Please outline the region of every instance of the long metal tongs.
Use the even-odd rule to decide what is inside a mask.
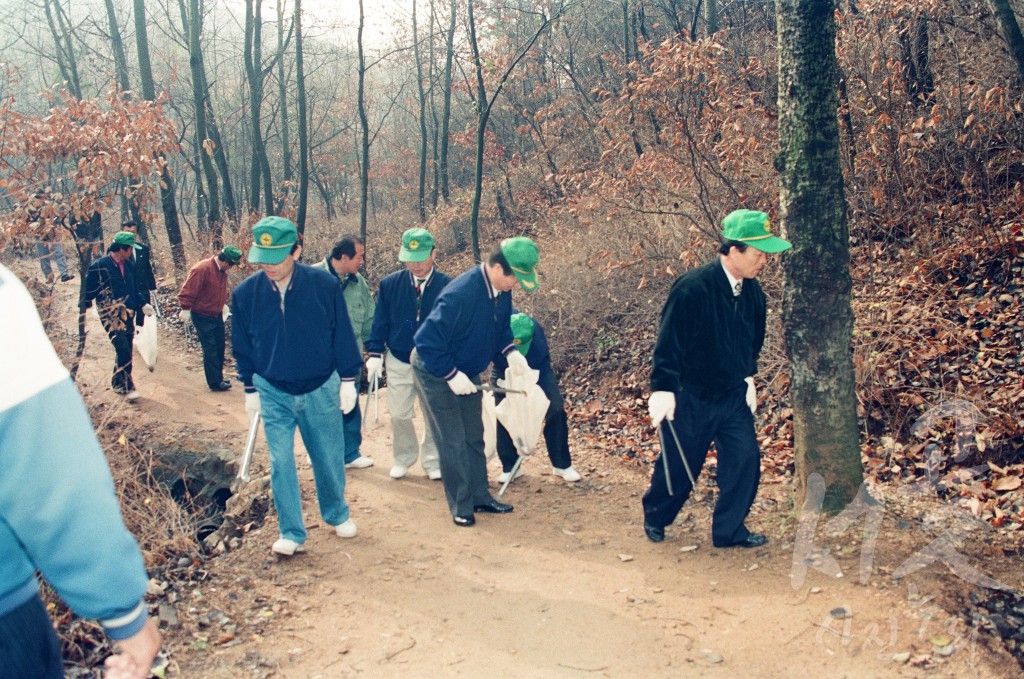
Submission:
[[[261,414],[257,411],[251,423],[247,437],[241,463],[239,467],[238,478],[242,481],[247,483],[250,479],[249,471],[254,452],[256,440],[261,422]]]
[[[665,418],[662,422],[663,425],[667,425],[678,451],[688,478],[691,483],[691,487],[696,487],[696,481],[686,458],[677,433],[671,420]],[[667,489],[670,496],[674,495],[671,479],[666,447],[661,427],[659,426],[658,431],[659,441],[662,453],[661,457],[665,475]]]

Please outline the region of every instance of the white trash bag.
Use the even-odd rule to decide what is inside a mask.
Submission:
[[[155,315],[147,318],[145,323],[137,332],[134,339],[134,347],[138,352],[149,371],[153,371],[156,365],[158,352],[157,327],[157,321]]]
[[[482,395],[482,414],[484,434],[485,452],[486,459],[489,461],[495,456],[497,451],[496,438],[496,424],[495,401],[493,393],[489,391],[484,391]]]

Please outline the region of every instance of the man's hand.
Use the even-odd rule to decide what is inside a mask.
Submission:
[[[469,395],[477,392],[478,388],[464,372],[458,371],[454,376],[447,381],[448,385],[453,393],[460,396],[465,395]]]
[[[756,413],[757,401],[756,391],[752,377],[748,377],[744,379],[747,383],[746,402],[752,414]]]
[[[260,412],[260,397],[257,391],[245,392],[245,408],[250,424]]]
[[[517,348],[507,353],[506,358],[509,368],[512,372],[512,374],[517,376],[526,375],[530,369],[529,365],[525,357]]]
[[[179,318],[182,322],[187,323],[191,322],[191,311],[182,309],[178,314]]]
[[[147,303],[141,307],[142,313],[146,316],[151,316],[155,315],[155,310],[151,304]]]
[[[368,382],[372,384],[375,380],[379,380],[382,371],[383,363],[383,358],[379,356],[371,356],[366,361],[367,378]]]
[[[674,413],[676,405],[675,396],[673,392],[665,391],[654,391],[649,399],[649,413],[651,420],[652,426],[656,428],[660,426],[661,422],[667,418],[671,422],[674,418]]]
[[[108,679],[148,679],[151,673],[152,663],[161,646],[161,636],[154,620],[150,617],[141,630],[131,637],[114,643],[115,648],[121,652],[107,658],[105,662],[106,670],[104,676]]]
[[[358,395],[354,381],[348,380],[342,380],[339,391],[340,409],[344,414],[350,413],[356,406],[358,402]]]

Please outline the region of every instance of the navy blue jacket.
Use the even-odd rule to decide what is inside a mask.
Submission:
[[[240,378],[248,392],[252,387],[252,376],[256,372],[276,388],[291,394],[305,394],[317,389],[336,371],[343,380],[354,380],[361,370],[362,360],[348,315],[341,288],[329,273],[296,262],[283,302],[276,285],[262,272],[252,275],[235,288],[232,297],[232,347]]]
[[[434,270],[421,297],[418,315],[415,288],[412,275],[406,268],[387,275],[381,282],[370,337],[364,344],[368,353],[375,356],[382,356],[386,348],[396,358],[407,364],[414,345],[414,334],[432,310],[436,301],[451,279],[448,275]]]
[[[124,262],[124,275],[111,256],[108,254],[93,261],[87,271],[85,290],[85,296],[79,308],[83,311],[91,306],[94,300],[101,309],[118,302],[122,302],[128,309],[138,312],[149,300],[149,293],[140,291],[136,281],[134,263],[130,258]]]
[[[510,326],[511,306],[511,292],[500,292],[495,296],[483,265],[478,265],[460,275],[445,288],[436,302],[429,316],[425,319],[414,337],[417,352],[429,372],[437,377],[448,380],[459,370],[472,379],[485,370],[492,360],[515,348]]]

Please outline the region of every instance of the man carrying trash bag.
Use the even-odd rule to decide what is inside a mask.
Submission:
[[[718,259],[682,275],[674,282],[662,313],[661,323],[654,350],[649,405],[652,424],[659,432],[662,452],[655,464],[651,483],[643,498],[644,529],[649,541],[660,542],[665,538],[665,527],[672,524],[688,497],[706,459],[710,444],[714,441],[718,457],[717,478],[720,494],[713,513],[712,540],[715,547],[758,547],[766,543],[765,535],[750,532],[744,524],[759,486],[760,454],[752,417],[757,405],[753,377],[766,333],[766,298],[756,277],[767,261],[766,254],[789,250],[791,243],[773,235],[767,213],[743,209],[733,211],[724,220]]]
[[[545,416],[543,432],[549,458],[552,464],[552,473],[569,482],[581,481],[581,475],[573,468],[569,449],[567,416],[564,407],[564,401],[559,389],[557,378],[550,365],[550,353],[543,327],[526,313],[517,312],[512,314],[510,322],[514,342],[519,352],[524,355],[530,368],[539,371],[538,384],[550,402]],[[502,464],[503,472],[499,477],[499,482],[503,484],[510,480],[519,455],[507,429],[499,421],[497,425],[497,451]],[[503,355],[495,359],[492,369],[492,379],[495,383],[504,377],[507,361]],[[496,403],[500,403],[505,396],[499,393],[495,397]],[[515,479],[523,474],[522,469],[515,469]]]

